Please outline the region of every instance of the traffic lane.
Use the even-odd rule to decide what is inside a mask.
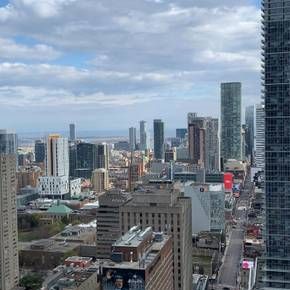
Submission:
[[[239,229],[237,229],[232,231],[232,233],[224,261],[222,268],[221,266],[219,284],[232,286],[232,287],[236,286],[237,279],[240,265],[240,261],[242,252],[243,234],[243,231]]]

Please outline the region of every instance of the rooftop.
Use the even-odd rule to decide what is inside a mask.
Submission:
[[[73,211],[70,208],[65,205],[61,204],[57,205],[54,205],[47,210],[47,213],[56,214],[69,214]]]

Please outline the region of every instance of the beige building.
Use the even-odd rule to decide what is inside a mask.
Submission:
[[[1,217],[0,228],[0,290],[12,290],[18,283],[19,277],[18,254],[17,219],[16,198],[16,160],[16,156],[11,154],[0,154],[0,213]]]
[[[109,181],[108,170],[107,170],[103,168],[99,168],[99,169],[94,170],[92,174],[92,180],[93,190],[97,192],[98,193],[105,192],[103,191],[108,190],[109,186]]]
[[[176,290],[187,290],[192,288],[192,249],[191,202],[190,198],[182,197],[179,191],[168,189],[157,189],[154,187],[147,187],[142,191],[135,192],[132,196],[132,199],[123,205],[120,209],[120,217],[122,234],[126,233],[132,226],[141,224],[142,230],[152,226],[153,231],[162,232],[172,236],[173,248],[173,266],[174,288]]]
[[[111,190],[101,195],[98,200],[99,202],[99,206],[96,217],[97,218],[96,235],[96,255],[98,259],[109,259],[111,256],[111,246],[117,239],[121,237],[120,214],[120,207],[129,201],[131,197],[130,194],[123,193],[117,190]]]
[[[33,187],[34,188],[38,187],[38,180],[41,175],[41,168],[37,166],[22,166],[18,168],[17,177],[17,192],[20,192],[21,189],[26,187],[29,186]]]

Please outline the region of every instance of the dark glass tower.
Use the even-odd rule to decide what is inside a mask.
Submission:
[[[263,44],[264,72],[262,78],[264,80],[265,100],[265,187],[266,209],[266,228],[265,235],[266,247],[265,264],[262,270],[263,274],[261,281],[264,287],[279,288],[290,288],[290,0],[264,0],[262,6],[263,14]]]
[[[17,136],[16,134],[7,130],[0,130],[0,153],[11,154],[17,154],[18,145],[18,141]]]
[[[45,144],[44,142],[40,140],[36,140],[35,143],[35,162],[39,163],[44,162],[45,158]]]
[[[162,120],[158,119],[154,120],[154,155],[155,159],[164,159],[164,123]]]

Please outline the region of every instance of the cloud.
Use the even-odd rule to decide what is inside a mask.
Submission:
[[[27,107],[29,102],[37,103],[37,94],[39,94],[39,107],[52,101],[51,92],[62,101],[56,102],[61,106],[69,102],[70,106],[78,108],[80,102],[95,105],[97,99],[100,106],[119,108],[118,97],[132,107],[142,104],[142,99],[152,102],[163,100],[170,102],[192,99],[192,104],[197,100],[206,112],[208,98],[219,98],[219,83],[223,81],[242,81],[244,86],[244,98],[255,102],[259,101],[259,50],[260,10],[248,0],[216,0],[124,0],[120,1],[110,0],[11,0],[7,6],[0,8],[0,88],[9,88],[11,100],[13,94],[26,94]],[[19,35],[33,40],[33,45],[24,42],[20,44],[15,40]],[[36,93],[35,99],[28,99],[29,92]],[[84,56],[78,63],[76,59],[80,54]],[[120,118],[123,111],[120,111],[114,118]],[[4,97],[0,94],[0,102],[4,104]],[[17,102],[11,101],[10,106],[16,106]],[[131,118],[138,118],[134,111]],[[176,110],[170,108],[173,117]],[[186,116],[187,106],[184,111]]]

